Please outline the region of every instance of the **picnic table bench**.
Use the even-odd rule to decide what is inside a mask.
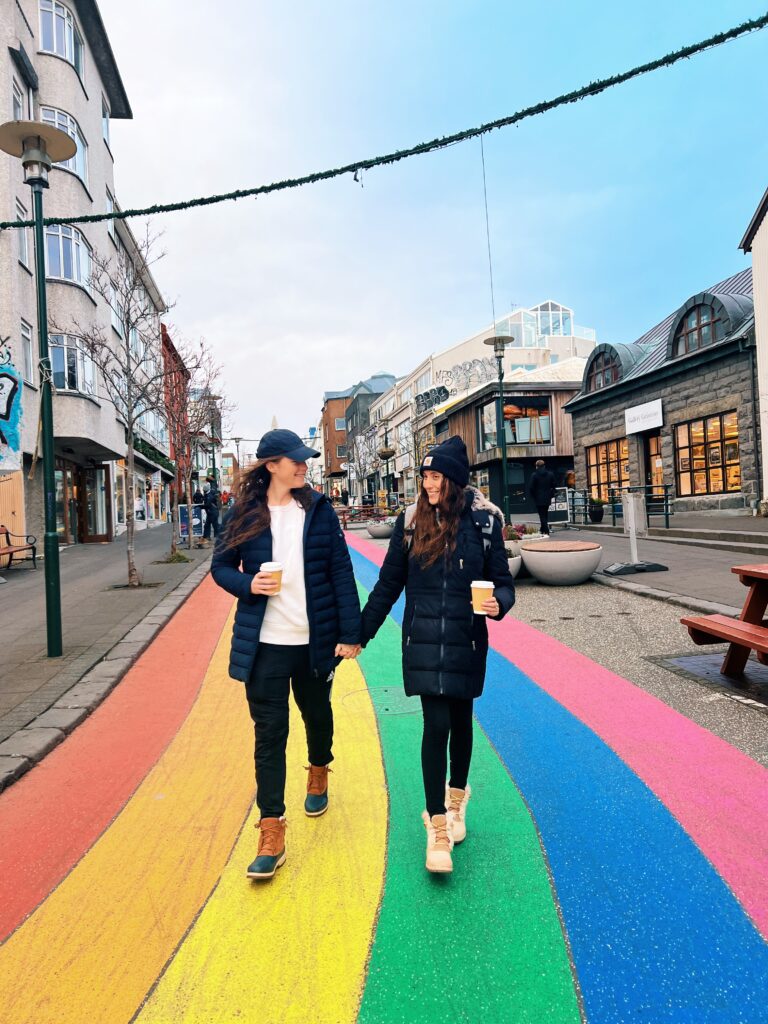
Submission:
[[[749,588],[739,619],[719,614],[700,616],[685,616],[680,620],[688,629],[691,638],[696,645],[704,645],[728,641],[730,645],[720,670],[722,675],[735,679],[742,677],[751,650],[755,651],[760,664],[768,665],[768,621],[764,618],[768,606],[768,564],[734,566],[731,571],[739,576],[740,582]]]
[[[13,561],[14,555],[18,554],[25,551],[32,551],[33,568],[36,568],[36,537],[32,535],[19,535],[11,533],[8,528],[4,526],[0,526],[0,559],[7,557],[9,561],[1,568],[6,569],[10,567]],[[22,538],[23,536],[25,543],[15,543],[11,538]]]

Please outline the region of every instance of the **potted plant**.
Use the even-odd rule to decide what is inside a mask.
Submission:
[[[602,522],[604,513],[604,501],[598,497],[590,497],[588,507],[588,515],[591,522],[595,524]]]

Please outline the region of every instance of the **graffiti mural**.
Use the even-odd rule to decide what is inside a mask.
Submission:
[[[474,385],[488,382],[497,379],[497,368],[494,358],[477,358],[456,364],[448,370],[438,370],[435,375],[436,383],[447,387],[452,394],[467,390]]]
[[[10,361],[9,338],[0,338],[0,473],[21,469],[21,424],[22,378]]]

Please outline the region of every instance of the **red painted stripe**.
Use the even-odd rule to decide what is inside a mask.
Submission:
[[[195,701],[233,600],[207,577],[129,671],[105,702],[39,765],[0,796],[0,941],[8,936],[71,869],[120,811],[174,736]]]
[[[768,939],[768,815],[768,770],[740,751],[637,686],[537,630],[509,616],[500,622],[488,622],[492,646],[603,740],[660,799],[720,874],[762,933]],[[378,566],[384,561],[382,548],[347,533],[348,544]]]

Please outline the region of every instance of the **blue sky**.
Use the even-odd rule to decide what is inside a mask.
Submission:
[[[216,7],[202,0],[100,0],[102,12],[134,111],[134,121],[112,123],[118,197],[125,207],[257,185],[396,149],[490,120],[646,61],[765,12],[758,2],[550,2],[546,4],[411,3],[228,3]],[[281,424],[303,431],[318,418],[323,390],[345,387],[379,369],[405,374],[424,357],[477,331],[491,320],[479,141],[365,173],[362,188],[349,177],[278,195],[158,218],[167,255],[156,271],[162,289],[176,304],[170,318],[187,337],[206,336],[224,364],[226,388],[238,404],[232,432],[257,438],[276,413]],[[632,341],[695,292],[748,265],[737,245],[768,183],[768,29],[611,91],[486,136],[485,147],[497,314],[552,297],[574,308],[577,322],[596,328],[601,341]]]

